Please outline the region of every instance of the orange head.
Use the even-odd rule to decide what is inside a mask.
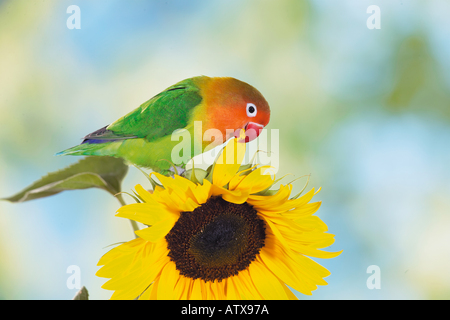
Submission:
[[[205,124],[204,130],[211,129],[217,129],[221,131],[226,140],[234,136],[239,138],[239,132],[244,128],[246,136],[241,142],[248,142],[258,137],[261,131],[268,123],[270,119],[270,109],[268,103],[259,91],[250,85],[239,80],[229,77],[217,77],[213,78],[203,77],[199,77],[199,86],[203,100],[204,114],[203,120]]]

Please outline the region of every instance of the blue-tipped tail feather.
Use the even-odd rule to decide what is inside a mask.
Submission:
[[[56,154],[57,156],[64,155],[89,155],[110,156],[114,156],[116,153],[118,148],[124,140],[136,138],[136,136],[120,136],[115,134],[111,131],[107,129],[108,125],[102,128],[95,131],[84,137],[81,144],[57,153]]]
[[[104,140],[100,142],[89,142],[78,145],[60,152],[56,153],[57,156],[66,155],[83,156],[81,155],[88,156],[115,156],[119,147],[122,144],[121,141]]]

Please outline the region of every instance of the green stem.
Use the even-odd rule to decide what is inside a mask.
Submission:
[[[139,230],[139,228],[136,221],[132,220],[129,220],[131,224],[132,229],[135,236],[135,238],[139,238],[138,237],[135,232]],[[124,200],[123,199],[122,194],[116,194],[116,197],[122,206],[125,206],[126,204]]]

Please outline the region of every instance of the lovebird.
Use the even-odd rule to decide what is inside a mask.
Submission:
[[[268,103],[260,92],[249,84],[230,77],[216,77],[198,76],[181,81],[167,88],[118,120],[85,136],[81,144],[58,153],[60,155],[110,156],[124,159],[127,164],[150,169],[157,172],[163,172],[171,168],[171,163],[177,166],[186,164],[172,158],[174,148],[182,142],[188,147],[183,149],[184,159],[190,159],[198,154],[202,153],[205,147],[214,147],[233,137],[239,138],[240,129],[245,129],[245,139],[241,135],[239,142],[246,143],[256,138],[268,123],[270,118],[270,109]],[[173,133],[178,129],[186,129],[189,135],[182,138],[190,137],[191,141],[187,144],[179,137],[173,139]]]

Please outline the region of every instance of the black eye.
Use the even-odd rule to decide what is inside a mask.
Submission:
[[[252,103],[247,103],[246,110],[247,112],[247,116],[250,117],[255,117],[257,113],[257,109],[255,105]]]

